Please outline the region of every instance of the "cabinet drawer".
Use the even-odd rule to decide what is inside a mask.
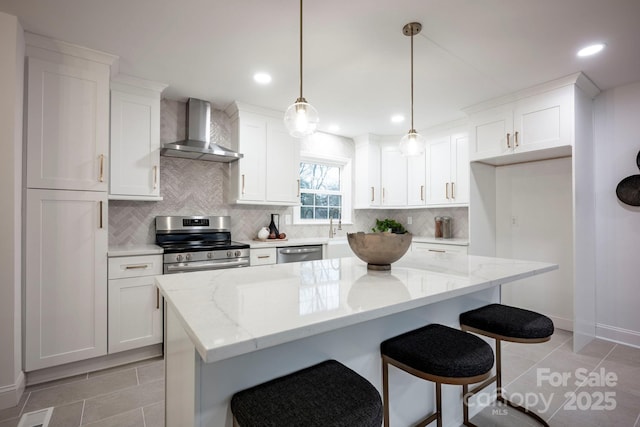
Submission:
[[[454,253],[467,254],[467,246],[444,244],[428,243],[416,242],[412,244],[412,251],[419,252],[424,252],[447,253]]]
[[[109,258],[108,267],[108,278],[112,279],[147,276],[154,275],[159,275],[163,274],[163,264],[162,255],[148,255],[144,256],[118,257]]]
[[[276,248],[260,248],[258,249],[250,249],[250,266],[276,264]]]

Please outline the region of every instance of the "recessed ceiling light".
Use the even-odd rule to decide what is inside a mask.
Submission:
[[[590,56],[595,54],[598,53],[604,49],[606,45],[603,43],[598,43],[596,44],[590,45],[585,47],[581,49],[577,52],[577,56],[581,57]]]
[[[272,81],[272,77],[268,73],[262,72],[257,72],[259,73],[255,73],[253,77],[255,82],[265,85],[270,83]]]
[[[404,122],[405,118],[403,115],[398,114],[391,117],[391,121],[394,123],[400,123]]]
[[[336,132],[340,130],[340,127],[338,125],[334,124],[330,125],[329,128],[328,128],[330,132]]]

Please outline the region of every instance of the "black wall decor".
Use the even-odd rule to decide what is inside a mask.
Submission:
[[[640,206],[640,175],[636,174],[627,177],[620,181],[616,189],[616,194],[619,200],[624,203],[633,206]],[[636,158],[636,162],[639,169],[640,169],[640,151]]]

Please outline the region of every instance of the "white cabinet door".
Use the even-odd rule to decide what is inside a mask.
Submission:
[[[276,248],[255,248],[250,250],[250,264],[251,266],[275,264],[277,260]]]
[[[502,155],[510,151],[513,143],[513,105],[506,105],[473,114],[470,118],[470,150],[471,160],[482,159]]]
[[[159,197],[160,178],[159,174],[160,122],[160,96],[145,96],[112,90],[111,95],[111,153],[110,196],[129,196],[128,199],[135,199],[137,195],[142,199],[152,197]]]
[[[108,339],[108,350],[109,354],[162,342],[163,337],[162,328],[162,299],[154,281],[154,276],[143,276],[139,277],[109,280]]]
[[[380,174],[382,191],[381,204],[385,206],[407,206],[407,158],[403,156],[396,146],[387,146],[381,148]]]
[[[423,155],[408,157],[407,162],[407,205],[412,206],[423,206],[426,202],[426,153],[421,154]]]
[[[26,199],[26,236],[25,309],[25,372],[103,355],[107,352],[107,193],[28,189]]]
[[[379,207],[381,203],[380,170],[381,155],[379,146],[376,143],[365,141],[356,142],[355,153],[355,208]]]
[[[429,175],[428,195],[427,197],[428,203],[433,205],[450,203],[451,172],[452,158],[451,140],[450,136],[440,138],[428,141],[429,158],[428,177]]]
[[[242,114],[240,118],[236,124],[237,128],[237,149],[242,153],[244,157],[236,162],[231,163],[231,169],[232,173],[236,179],[237,184],[235,189],[236,200],[243,202],[263,202],[265,199],[266,157],[266,119],[252,114]],[[237,170],[236,174],[233,170]]]
[[[108,191],[109,105],[109,66],[77,58],[62,63],[50,62],[29,56],[28,61],[27,92],[27,188],[103,191]]]
[[[300,157],[300,148],[298,140],[290,136],[281,120],[272,119],[267,123],[266,156],[266,200],[270,202],[281,202],[287,204],[295,204],[299,203],[299,179]]]
[[[571,144],[572,138],[571,129],[573,125],[571,106],[571,94],[569,86],[521,100],[517,103],[514,113],[514,131],[513,150],[517,152],[540,150]]]
[[[452,203],[461,204],[468,204],[470,199],[470,173],[469,150],[469,139],[467,134],[456,134],[451,136],[451,151],[453,156],[451,178],[451,199]]]

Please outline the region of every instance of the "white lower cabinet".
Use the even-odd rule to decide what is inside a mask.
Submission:
[[[107,192],[26,189],[25,282],[25,327],[24,331],[25,371],[31,371],[104,355],[107,351]]]
[[[154,276],[162,274],[162,255],[148,255],[144,256],[121,257],[109,258],[108,305],[108,353],[114,353],[163,342],[162,320],[163,316],[163,308],[162,299],[154,281]]]
[[[468,254],[468,247],[463,245],[441,244],[437,243],[417,242],[413,242],[411,248],[412,252],[424,252],[447,253],[451,253]]]
[[[250,266],[276,264],[276,248],[252,248],[250,251]]]

